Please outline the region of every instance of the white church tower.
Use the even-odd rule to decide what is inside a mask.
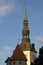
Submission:
[[[35,62],[34,61],[36,58],[36,53],[37,53],[35,49],[34,44],[31,44],[29,34],[30,36],[30,31],[28,26],[28,22],[26,9],[26,5],[25,3],[24,12],[24,18],[23,23],[22,36],[22,40],[20,45],[23,51],[23,52],[25,55],[27,59],[27,65],[31,65],[31,62]]]
[[[30,37],[30,31],[28,26],[28,22],[26,9],[26,5],[25,3],[24,12],[24,18],[23,23],[22,36],[22,40],[19,46],[18,44],[13,52],[12,56],[7,58],[5,62],[7,65],[21,65],[19,64],[24,65],[31,65],[31,61],[33,63],[36,58],[36,53],[38,52],[36,52],[34,44],[31,44],[30,39],[29,35]]]

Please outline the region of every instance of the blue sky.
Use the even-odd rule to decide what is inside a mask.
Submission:
[[[5,61],[6,58],[12,55],[13,51],[18,43],[20,44],[22,36],[22,25],[24,17],[24,0],[0,0],[0,65],[5,65],[4,61]],[[34,43],[35,45],[36,50],[38,51],[41,46],[42,48],[43,44],[43,0],[27,0],[26,6],[27,8],[27,15],[29,26],[30,31],[30,35],[31,43]],[[18,40],[19,38],[19,42]]]

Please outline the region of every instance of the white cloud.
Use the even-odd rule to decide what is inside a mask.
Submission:
[[[12,10],[13,7],[15,7],[15,4],[11,3],[11,1],[9,0],[10,1],[4,0],[0,0],[0,16],[5,16],[8,12]]]
[[[4,5],[0,7],[0,16],[4,16],[5,15],[12,9],[12,5]]]
[[[0,56],[1,55],[4,53],[0,52]]]
[[[2,56],[6,53],[3,51],[2,51],[0,52],[0,56]]]
[[[37,36],[33,38],[35,39],[35,40],[39,42],[43,43],[43,37]]]
[[[21,6],[20,2],[16,0],[0,0],[0,24],[7,23],[9,22],[3,17],[10,14],[8,13],[15,12],[22,9]]]
[[[13,48],[9,46],[5,46],[4,48],[3,46],[1,53],[0,51],[0,56],[4,56],[5,55],[9,52],[10,54],[10,50]]]
[[[10,50],[12,48],[9,46],[4,47],[5,50]]]

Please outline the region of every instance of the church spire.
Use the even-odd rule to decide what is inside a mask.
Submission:
[[[24,20],[27,20],[27,16],[26,7],[26,2],[25,0],[24,12]]]
[[[30,42],[29,34],[28,23],[27,17],[26,6],[26,2],[25,0],[24,12],[24,19],[23,24],[22,35],[22,41],[29,42]]]
[[[26,9],[26,1],[25,1],[24,14],[23,26],[22,31],[22,40],[20,45],[23,51],[24,50],[30,50],[31,48],[30,37],[29,38],[30,32],[28,25],[28,22]]]

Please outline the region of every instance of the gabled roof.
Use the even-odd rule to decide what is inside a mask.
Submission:
[[[14,51],[12,56],[11,57],[11,61],[16,60],[22,60],[27,61],[27,60],[20,46],[18,44],[16,48]]]

